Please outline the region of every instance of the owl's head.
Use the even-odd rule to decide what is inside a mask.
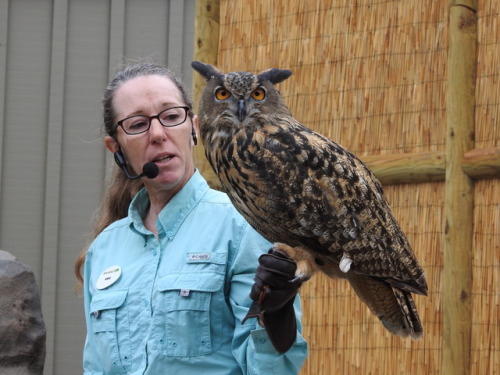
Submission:
[[[257,74],[246,72],[232,72],[224,74],[211,65],[195,61],[190,65],[205,78],[207,82],[201,96],[199,108],[200,129],[203,137],[203,133],[210,130],[222,131],[224,128],[248,126],[256,126],[265,121],[269,121],[268,117],[280,114],[289,114],[289,110],[274,85],[283,81],[293,73],[289,70],[273,68]]]

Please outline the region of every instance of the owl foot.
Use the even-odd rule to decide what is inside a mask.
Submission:
[[[280,252],[285,254],[289,257],[296,263],[297,267],[295,274],[295,278],[290,281],[293,283],[301,283],[309,280],[312,276],[317,270],[317,266],[314,258],[310,250],[304,247],[300,246],[296,247],[292,247],[283,243],[274,243],[273,248],[272,246],[271,251],[275,252]]]

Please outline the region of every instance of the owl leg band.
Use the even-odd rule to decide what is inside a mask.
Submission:
[[[291,282],[294,278],[296,269],[296,265],[294,261],[286,255],[280,252],[272,251],[270,253],[261,255],[259,259],[259,265],[256,270],[255,281],[250,293],[250,297],[254,301],[242,322],[243,323],[249,318],[258,318],[260,323],[264,326],[272,343],[279,353],[284,353],[292,346],[295,340],[297,328],[294,308],[293,303],[296,295],[301,284],[300,282]]]

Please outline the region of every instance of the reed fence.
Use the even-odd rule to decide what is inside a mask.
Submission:
[[[195,59],[214,64],[222,71],[244,70],[257,72],[272,67],[292,69],[295,74],[279,86],[280,90],[295,117],[307,126],[342,144],[363,159],[380,179],[393,209],[427,275],[429,286],[429,297],[415,297],[424,325],[424,337],[418,341],[405,340],[388,334],[345,282],[331,280],[319,274],[302,289],[304,333],[309,342],[310,354],[301,374],[500,374],[500,123],[500,3],[496,0],[459,0],[423,2],[419,0],[274,0],[197,0]],[[218,185],[200,147],[197,151],[197,166],[212,184]],[[204,82],[195,76],[193,91],[196,102]]]

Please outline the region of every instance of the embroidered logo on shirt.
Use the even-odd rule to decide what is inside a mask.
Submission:
[[[211,253],[188,253],[188,262],[205,262],[210,260],[211,258]]]

